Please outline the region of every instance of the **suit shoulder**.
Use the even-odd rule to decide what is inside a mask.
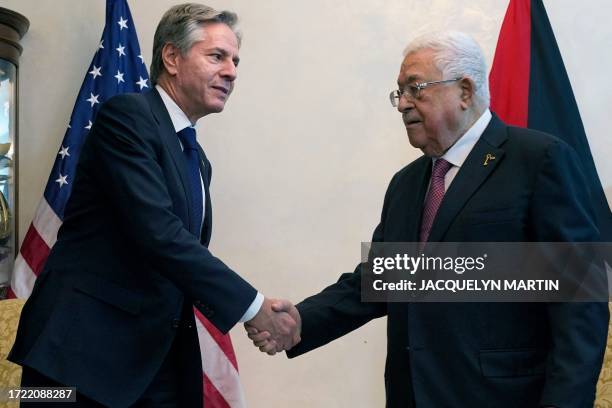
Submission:
[[[158,123],[146,94],[130,93],[124,93],[112,97],[103,103],[97,115],[93,124],[87,140],[96,145],[105,141],[116,140],[120,140],[138,145],[143,145],[148,144],[155,145],[159,144]]]
[[[540,131],[529,129],[509,126],[507,134],[508,138],[503,146],[508,156],[513,158],[525,165],[540,163],[548,157],[553,158],[566,157],[576,159],[576,152],[571,146],[561,139],[553,135]]]
[[[93,127],[98,127],[103,124],[112,125],[122,124],[133,129],[154,126],[156,122],[149,102],[145,94],[133,93],[124,93],[112,97],[103,103],[97,116]]]
[[[515,145],[523,149],[535,151],[546,151],[555,146],[559,145],[563,148],[571,148],[566,142],[554,135],[536,130],[511,126],[508,126],[508,143],[511,145]]]
[[[133,113],[136,112],[145,112],[150,110],[148,102],[144,94],[138,93],[125,93],[119,94],[113,96],[101,105],[101,111],[115,110],[120,111]]]

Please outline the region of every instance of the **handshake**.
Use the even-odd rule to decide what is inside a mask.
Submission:
[[[254,345],[260,349],[260,351],[272,355],[285,350],[289,350],[301,341],[301,317],[296,307],[290,302],[286,300],[282,300],[265,298],[263,303],[259,311],[254,318],[244,324],[248,337],[252,340]]]

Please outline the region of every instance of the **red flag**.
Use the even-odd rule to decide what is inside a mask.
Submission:
[[[526,1],[511,1],[504,19],[500,33],[489,80],[491,97],[491,109],[499,115],[508,124],[527,128],[529,85],[530,55],[530,11],[529,0]]]

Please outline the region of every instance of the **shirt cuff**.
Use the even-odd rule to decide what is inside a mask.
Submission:
[[[255,298],[247,310],[244,314],[239,321],[241,323],[246,322],[254,318],[255,316],[259,311],[264,301],[264,297],[262,294],[258,292]]]

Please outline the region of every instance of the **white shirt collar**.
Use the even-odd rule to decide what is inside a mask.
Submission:
[[[157,84],[155,87],[159,93],[164,104],[168,112],[175,130],[177,133],[182,130],[193,125],[190,121],[187,116],[176,103],[161,86]]]
[[[486,109],[480,117],[470,128],[442,157],[443,158],[454,166],[461,167],[464,162],[478,140],[479,140],[492,118],[492,115],[489,109]]]

